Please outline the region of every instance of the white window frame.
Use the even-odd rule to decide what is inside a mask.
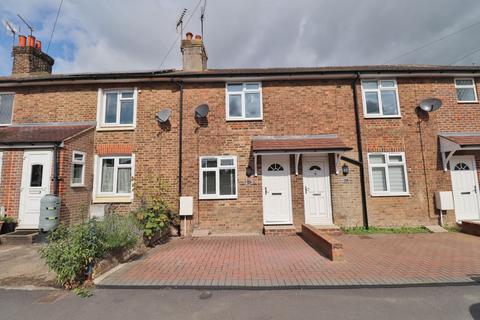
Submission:
[[[225,101],[226,109],[226,121],[256,121],[263,120],[263,108],[262,83],[258,81],[257,82],[253,81],[254,82],[227,82],[225,88],[226,103]],[[245,118],[245,93],[259,93],[260,107],[260,116],[255,118]],[[238,117],[231,117],[229,114],[229,95],[241,95],[241,100],[242,116]],[[242,85],[242,92],[229,93],[228,88],[229,85],[236,85]],[[246,84],[256,84],[260,87],[257,89],[246,89]]]
[[[133,189],[133,185],[135,170],[135,158],[134,154],[130,155],[115,156],[103,155],[95,155],[95,167],[94,186],[95,184],[94,192],[94,196],[95,202],[101,202],[102,198],[107,199],[107,202],[115,202],[115,198],[123,199],[127,199],[130,203],[133,199],[134,194]],[[105,192],[101,192],[102,174],[102,159],[114,159],[114,173],[113,184],[114,188],[116,188],[118,176],[118,169],[122,167],[130,167],[132,179],[131,180],[131,189],[130,193]],[[131,158],[131,165],[119,165],[119,158]]]
[[[199,199],[203,200],[212,199],[238,199],[238,179],[237,156],[200,156],[199,159]],[[235,195],[220,195],[220,169],[235,169]],[[216,172],[216,194],[203,194],[203,172],[210,171]],[[213,168],[202,168],[202,159],[217,159],[217,167]],[[234,162],[233,165],[221,165],[221,160],[225,159],[233,159]]]
[[[85,175],[86,153],[81,151],[73,151],[72,153],[71,174],[71,187],[84,187],[85,185]],[[75,183],[73,182],[74,176],[74,166],[75,164],[80,165],[82,165],[82,172],[81,183]],[[75,155],[82,155],[83,159],[79,160],[75,159]]]
[[[7,126],[11,126],[13,122],[14,113],[14,109],[15,103],[16,93],[14,92],[0,92],[0,95],[14,95],[13,101],[12,104],[12,109],[10,121],[9,123],[1,124],[0,122],[0,127]]]
[[[476,87],[476,83],[474,78],[455,78],[454,80],[455,88],[455,92],[457,103],[478,103],[478,99]],[[459,98],[458,94],[457,89],[463,89],[461,88],[468,89],[473,89],[475,98],[475,100],[469,101],[460,101]],[[464,80],[472,81],[472,85],[457,85],[457,81],[461,81]]]
[[[394,79],[365,79],[361,81],[362,98],[363,110],[365,118],[401,118],[401,113],[399,96],[398,89],[397,81]],[[397,105],[397,109],[398,115],[383,115],[383,105],[382,101],[381,94],[382,89],[388,91],[395,90]],[[379,105],[379,113],[375,114],[367,113],[366,92],[376,92]],[[364,89],[364,82],[370,82],[375,80],[377,83],[377,89]],[[388,87],[382,88],[381,83],[389,81],[394,82],[394,87]]]
[[[105,89],[98,89],[97,106],[97,131],[105,131],[128,130],[133,130],[136,128],[137,108],[138,94],[138,90],[135,86],[135,88],[127,88]],[[106,99],[107,93],[117,93],[117,104],[116,123],[105,123]],[[133,100],[133,124],[120,124],[120,100]],[[129,98],[121,99],[121,92],[129,92],[133,92],[133,97]]]
[[[409,196],[409,186],[407,170],[405,154],[404,152],[373,152],[371,153],[367,153],[368,165],[370,185],[370,192],[372,196]],[[406,190],[405,192],[394,192],[390,191],[389,166],[402,166],[404,171]],[[372,169],[375,167],[380,167],[385,168],[386,179],[386,183],[387,191],[375,191],[373,183],[373,173]],[[372,164],[370,161],[370,157],[375,155],[383,155],[385,158],[385,163],[381,164]],[[402,156],[402,162],[395,162],[389,163],[389,156]]]

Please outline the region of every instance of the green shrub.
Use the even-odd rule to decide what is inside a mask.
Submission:
[[[106,216],[104,220],[99,223],[103,236],[105,240],[106,250],[110,252],[121,249],[128,249],[137,245],[142,236],[141,226],[133,215],[127,215],[111,214]]]
[[[142,237],[142,233],[135,218],[130,215],[126,216],[112,214],[105,217],[104,221],[90,220],[84,223],[68,227],[60,226],[48,236],[48,244],[39,251],[50,269],[56,273],[57,281],[67,288],[73,288],[83,283],[88,267],[112,251],[134,247]]]
[[[100,232],[96,221],[92,220],[85,223],[70,227],[60,226],[48,236],[49,243],[45,247],[40,250],[41,255],[45,260],[50,269],[54,271],[58,282],[67,288],[75,287],[83,282],[85,273],[89,265],[106,254],[105,247],[106,249],[105,241],[102,237],[102,233]]]

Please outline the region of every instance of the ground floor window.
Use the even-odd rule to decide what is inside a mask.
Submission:
[[[72,171],[71,186],[73,187],[84,186],[85,168],[86,153],[78,151],[73,151],[72,158]]]
[[[104,157],[99,157],[97,162],[98,170],[97,170],[99,179],[97,191],[98,195],[123,196],[128,195],[132,193],[133,160],[133,156],[128,156],[112,157],[106,156]]]
[[[233,199],[237,198],[237,158],[234,156],[208,156],[200,157],[200,178],[199,176],[200,186],[199,191],[200,195],[200,199]]]
[[[371,194],[375,196],[383,196],[408,195],[408,184],[405,159],[404,153],[369,153],[368,158]]]

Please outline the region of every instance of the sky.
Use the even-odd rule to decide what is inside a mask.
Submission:
[[[387,62],[399,64],[450,64],[465,65],[480,64],[480,0],[288,0],[207,0],[204,32],[209,68],[328,66],[383,64]],[[48,52],[55,60],[54,73],[65,73],[177,69],[182,68],[176,21],[183,8],[187,8],[185,32],[200,33],[200,8],[206,0],[64,0],[57,26]],[[10,21],[20,27],[23,34],[29,33],[16,15],[21,14],[35,29],[34,35],[47,47],[60,0],[0,0],[0,19]],[[0,75],[10,75],[12,37],[3,27],[0,32]],[[390,60],[425,44],[474,24],[471,28],[396,60]],[[173,43],[173,49],[167,54]]]

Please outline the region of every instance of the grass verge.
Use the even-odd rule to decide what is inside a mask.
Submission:
[[[360,235],[369,234],[408,234],[425,233],[429,233],[428,229],[422,226],[418,227],[370,227],[367,229],[364,227],[351,227],[341,228],[342,232],[346,234]]]

